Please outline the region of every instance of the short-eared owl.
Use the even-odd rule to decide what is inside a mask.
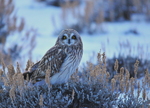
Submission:
[[[56,42],[55,46],[49,49],[40,61],[35,64],[30,68],[29,72],[27,72],[23,74],[26,79],[26,77],[28,73],[31,82],[34,83],[38,81],[40,81],[45,78],[46,71],[49,67],[51,71],[50,74],[51,80],[51,84],[58,84],[65,83],[76,70],[81,60],[83,52],[83,46],[81,38],[78,32],[72,29],[67,29],[65,30],[64,30],[60,33]]]

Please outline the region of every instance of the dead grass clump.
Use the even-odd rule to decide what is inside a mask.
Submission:
[[[87,61],[87,65],[82,70],[76,70],[76,72],[66,84],[56,85],[50,85],[50,70],[47,70],[46,75],[45,84],[40,86],[27,86],[27,82],[25,81],[21,72],[20,67],[18,63],[16,69],[11,65],[7,66],[8,69],[4,69],[6,68],[5,64],[0,71],[0,106],[5,107],[21,107],[22,104],[25,107],[31,107],[29,106],[36,107],[63,107],[76,108],[76,107],[80,108],[87,107],[91,106],[95,108],[100,107],[105,108],[109,108],[113,106],[116,107],[143,107],[141,106],[148,107],[150,97],[149,93],[150,89],[150,74],[147,69],[145,72],[145,76],[140,79],[137,77],[129,77],[131,76],[129,71],[123,67],[119,69],[119,60],[116,60],[116,63],[111,67],[115,67],[116,72],[112,78],[110,76],[111,72],[108,72],[107,67],[111,65],[107,65],[105,53],[98,53],[97,58],[97,65]],[[133,63],[134,69],[134,73],[138,73],[139,61],[136,61],[135,66]],[[28,61],[26,69],[30,68],[30,62]]]
[[[91,34],[96,33],[103,32],[103,28],[101,24],[104,20],[104,14],[102,6],[103,8],[103,6],[100,1],[97,0],[91,1],[88,0],[81,2],[77,0],[73,0],[75,1],[66,1],[60,4],[62,11],[60,18],[61,18],[62,22],[62,26],[63,27],[59,28],[53,23],[56,28],[56,29],[67,28],[71,28],[75,29],[80,32],[87,32]],[[51,20],[54,20],[53,22],[55,22],[55,19],[54,18]],[[73,20],[73,21],[71,20],[72,18]],[[100,7],[99,5],[100,3]]]
[[[16,10],[15,8],[14,1],[12,0],[0,0],[0,58],[4,58],[3,59],[6,65],[14,63],[16,60],[21,62],[21,56],[24,56],[29,55],[31,60],[32,51],[35,46],[35,36],[37,35],[36,32],[38,32],[34,29],[32,29],[32,28],[26,31],[25,32],[25,27],[26,27],[24,18],[20,18],[16,16],[15,11]],[[25,53],[21,55],[21,52],[25,51],[23,50],[26,49],[26,53]],[[15,41],[13,40],[16,39]],[[6,47],[7,45],[7,49]],[[28,48],[27,50],[27,46]]]
[[[114,62],[116,67],[116,58],[118,62],[118,69],[121,69],[119,68],[124,67],[126,71],[126,69],[127,69],[129,73],[129,77],[131,78],[132,77],[136,78],[140,78],[144,76],[146,74],[144,73],[147,68],[149,71],[150,67],[150,62],[149,60],[145,60],[135,57],[129,56],[129,55],[126,57],[122,55],[117,56],[119,57],[114,57],[111,59],[107,59],[107,65],[109,65],[109,67],[107,67],[108,72],[112,72],[110,73],[111,77],[115,76],[113,75],[116,74],[117,71],[116,70],[113,66]]]
[[[83,1],[76,0],[72,0],[62,1],[58,0],[52,1],[46,0],[44,1],[48,3],[51,5],[56,5],[61,7],[62,11],[62,13],[60,17],[62,21],[62,27],[60,28],[58,28],[56,24],[57,23],[53,23],[56,28],[56,31],[58,31],[58,29],[71,28],[75,29],[80,32],[86,32],[90,34],[101,33],[105,32],[103,24],[103,22],[108,21],[117,21],[128,20],[132,20],[132,16],[135,14],[141,15],[147,18],[143,19],[145,20],[149,20],[150,18],[150,11],[149,6],[150,2],[147,0],[122,0],[124,1],[116,0],[107,0],[103,1],[99,0],[81,0]],[[137,34],[139,33],[135,30],[128,31]],[[56,22],[54,17],[52,17],[53,22]],[[60,23],[59,26],[60,27]]]
[[[146,66],[142,65],[141,66],[139,60],[135,60],[135,63],[132,63],[134,75],[130,74],[131,73],[128,69],[128,67],[124,68],[120,66],[119,62],[120,61],[116,59],[118,58],[112,59],[110,61],[115,60],[114,61],[114,66],[113,65],[109,63],[109,60],[107,62],[107,68],[103,59],[102,61],[102,58],[105,58],[106,60],[104,53],[103,55],[99,54],[98,55],[98,61],[97,65],[91,64],[93,63],[88,63],[86,67],[87,70],[84,70],[83,75],[82,73],[81,79],[83,78],[85,79],[84,76],[88,76],[89,77],[87,78],[91,80],[87,80],[84,81],[89,81],[91,85],[91,83],[95,83],[99,82],[104,88],[106,87],[110,89],[112,91],[128,94],[132,95],[133,96],[138,96],[140,99],[142,95],[139,94],[143,94],[144,100],[149,98],[144,98],[147,96],[149,96],[149,88],[148,89],[150,74],[147,68],[145,72],[145,67]],[[141,69],[142,67],[143,66],[144,66],[143,71],[142,71],[139,73],[143,75],[142,76],[138,77],[139,69],[138,71],[139,65]],[[114,67],[114,68],[112,71],[108,70],[108,67]],[[131,62],[127,62],[125,63],[129,63]],[[120,69],[120,71],[117,70]],[[143,86],[143,87],[141,86],[142,84]],[[129,65],[131,65],[130,63]],[[86,75],[87,74],[89,75]],[[140,78],[142,79],[139,79]]]

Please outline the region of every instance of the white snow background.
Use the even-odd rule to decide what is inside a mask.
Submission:
[[[140,15],[136,15],[132,17],[133,21],[113,22],[104,22],[103,24],[103,28],[105,32],[105,33],[96,34],[92,35],[85,33],[79,34],[81,35],[84,47],[84,52],[82,60],[80,64],[81,65],[90,59],[93,63],[96,59],[92,58],[94,53],[97,54],[100,50],[101,48],[101,52],[105,52],[108,59],[116,55],[116,56],[120,53],[126,56],[127,54],[131,54],[133,56],[141,57],[146,59],[150,59],[150,23],[147,22],[140,18]],[[38,35],[36,38],[36,46],[34,50],[32,55],[33,57],[33,62],[40,60],[47,50],[54,46],[55,42],[60,31],[58,31],[58,34],[54,33],[56,28],[53,23],[54,23],[52,19],[54,18],[58,29],[61,26],[58,26],[62,23],[61,16],[61,8],[52,6],[47,6],[43,3],[39,3],[34,0],[14,0],[15,4],[16,12],[17,16],[22,17],[25,19],[26,27],[26,29],[33,27],[37,29],[38,31]],[[125,33],[129,31],[130,30],[136,30],[138,33],[138,35],[131,33]],[[124,46],[128,46],[126,47],[128,48],[122,47],[123,49],[120,48],[121,44],[123,44],[124,42]],[[133,48],[131,50],[127,47],[130,46]],[[70,18],[70,21],[74,21],[74,20]],[[26,58],[25,60],[25,64],[26,62],[28,58]],[[8,47],[9,45],[9,41],[7,45]],[[137,21],[137,19],[139,20],[141,21]],[[14,34],[12,35],[16,35],[18,34]],[[16,39],[15,42],[17,41]]]

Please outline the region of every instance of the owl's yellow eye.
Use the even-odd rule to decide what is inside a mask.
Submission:
[[[76,39],[76,36],[74,35],[73,34],[72,39]]]
[[[63,40],[68,38],[65,36],[62,37]]]

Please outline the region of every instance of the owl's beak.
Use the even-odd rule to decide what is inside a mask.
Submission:
[[[68,39],[68,43],[70,44],[70,39]]]

